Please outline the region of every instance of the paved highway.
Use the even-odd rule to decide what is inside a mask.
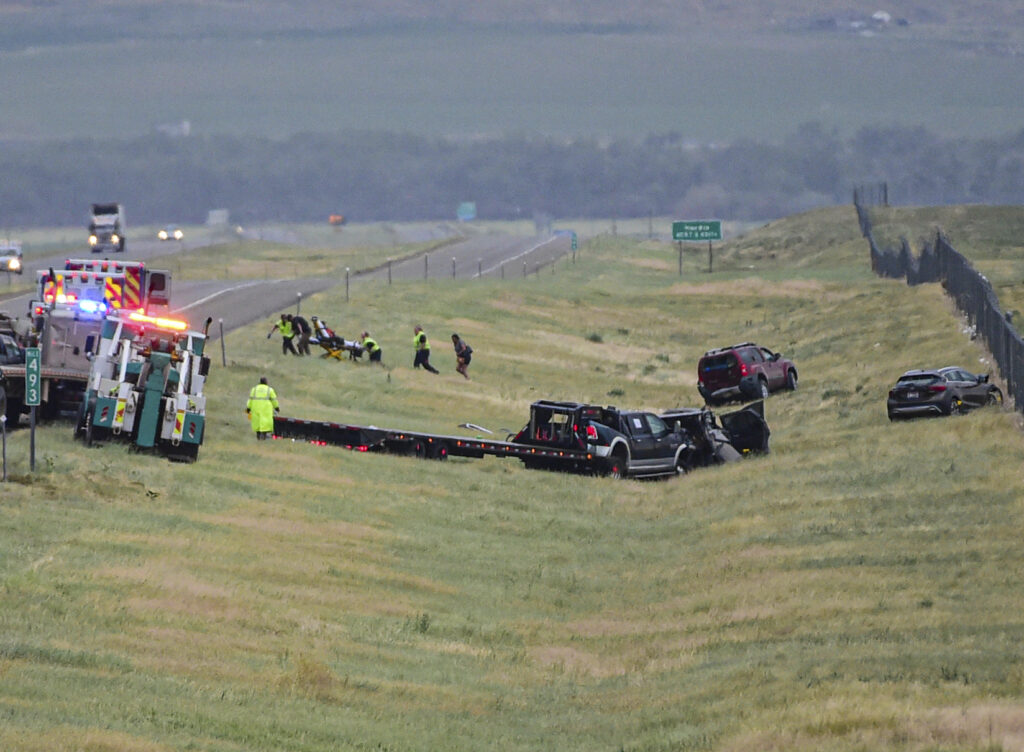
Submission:
[[[570,239],[564,236],[530,238],[505,235],[480,235],[454,241],[441,249],[349,275],[352,287],[367,279],[384,280],[390,276],[393,281],[427,279],[440,281],[453,278],[464,279],[479,276],[522,276],[570,252]],[[200,327],[207,317],[213,318],[210,335],[217,338],[222,320],[225,333],[258,320],[270,320],[280,312],[294,308],[300,294],[304,300],[317,293],[344,283],[344,277],[312,275],[305,277],[281,280],[246,280],[172,281],[172,312],[188,319],[194,327]],[[129,241],[125,259],[144,261],[155,268],[160,268],[159,258],[187,249],[199,248],[209,243],[210,238],[196,237],[183,243],[168,241]],[[37,269],[62,268],[67,254],[27,261],[24,279],[34,279]],[[0,300],[0,308],[20,317],[27,311],[30,294]],[[85,248],[80,256],[90,256]]]

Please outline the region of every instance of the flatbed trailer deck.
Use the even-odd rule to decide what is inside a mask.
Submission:
[[[306,420],[274,416],[274,437],[280,439],[294,439],[320,445],[332,445],[358,451],[373,451],[443,460],[450,456],[476,458],[488,456],[520,458],[528,466],[547,467],[566,471],[595,472],[603,471],[604,460],[589,451],[529,445],[522,443],[419,432]]]

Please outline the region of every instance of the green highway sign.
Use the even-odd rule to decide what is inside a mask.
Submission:
[[[722,224],[720,220],[697,220],[695,221],[673,221],[672,226],[672,239],[676,241],[709,241],[722,239]]]
[[[25,349],[26,355],[25,398],[24,404],[27,406],[36,406],[40,405],[41,389],[41,363],[40,348],[36,347],[31,347]]]

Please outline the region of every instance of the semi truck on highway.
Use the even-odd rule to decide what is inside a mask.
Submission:
[[[123,253],[125,249],[126,222],[122,205],[115,203],[93,203],[91,207],[91,217],[88,227],[89,232],[88,243],[94,253],[108,253],[112,252]]]

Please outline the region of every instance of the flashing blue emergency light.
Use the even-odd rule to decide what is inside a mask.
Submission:
[[[106,307],[105,303],[101,301],[85,300],[80,300],[77,307],[83,312],[88,313],[106,313]]]

